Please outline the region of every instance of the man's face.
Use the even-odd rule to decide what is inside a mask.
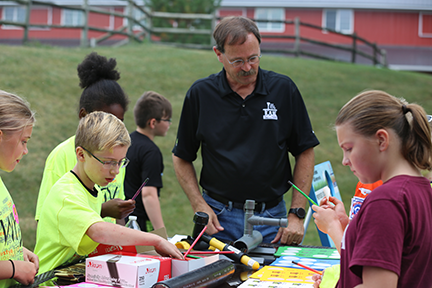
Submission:
[[[260,48],[259,43],[256,37],[251,33],[247,36],[247,40],[243,44],[225,45],[225,53],[222,53],[214,47],[214,50],[218,57],[219,61],[223,64],[227,74],[228,81],[230,84],[241,85],[247,85],[255,83],[257,78],[259,64],[259,60],[254,64],[248,63],[248,59],[254,56],[260,56]],[[234,67],[230,62],[236,61],[237,60],[243,60],[244,64],[238,67]]]

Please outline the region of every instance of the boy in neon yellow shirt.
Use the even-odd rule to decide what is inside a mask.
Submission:
[[[39,273],[42,273],[58,267],[76,263],[94,250],[99,243],[110,245],[128,245],[155,246],[156,251],[162,255],[181,259],[183,256],[175,246],[159,236],[131,229],[112,223],[104,222],[100,214],[101,206],[97,199],[99,192],[95,185],[104,186],[113,181],[119,172],[120,167],[125,167],[129,161],[125,156],[128,148],[131,144],[129,134],[122,121],[111,114],[100,112],[94,112],[81,119],[77,131],[75,141],[77,163],[73,170],[65,174],[52,188],[46,199],[38,224],[35,252],[39,257],[40,261]]]

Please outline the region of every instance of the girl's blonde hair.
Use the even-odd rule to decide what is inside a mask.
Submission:
[[[337,117],[335,125],[337,126],[349,123],[353,128],[355,132],[368,137],[372,136],[380,129],[391,129],[396,132],[401,141],[402,153],[405,158],[420,169],[427,170],[432,170],[432,152],[431,131],[424,108],[417,104],[410,104],[403,99],[397,98],[383,91],[375,90],[363,92],[356,96],[343,106]]]
[[[20,97],[2,90],[0,90],[0,130],[9,130],[11,131],[23,129],[25,127],[34,125],[36,120],[35,118],[35,114],[30,108],[29,103]]]
[[[112,114],[99,111],[95,111],[87,115],[80,120],[76,133],[75,143],[75,147],[83,147],[91,152],[111,149],[117,146],[124,146],[129,147],[131,144],[131,140],[128,132],[123,122],[113,115]]]

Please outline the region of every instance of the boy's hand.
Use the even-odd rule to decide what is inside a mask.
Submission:
[[[170,257],[178,259],[184,259],[183,254],[179,251],[177,247],[168,241],[164,239],[161,239],[161,240],[157,246],[155,246],[155,248],[156,252],[162,256],[166,257]]]
[[[134,211],[135,207],[135,201],[130,199],[128,200],[124,200],[117,198],[108,201],[102,204],[101,216],[102,218],[107,217],[111,217],[117,219],[122,219],[124,218]]]

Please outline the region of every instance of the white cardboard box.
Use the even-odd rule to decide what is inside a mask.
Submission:
[[[172,277],[175,277],[183,274],[190,271],[200,268],[204,266],[212,263],[220,259],[219,255],[210,255],[212,256],[207,256],[200,259],[185,260],[173,259],[171,264],[172,266]]]
[[[160,261],[156,259],[139,257],[127,256],[121,255],[107,254],[86,259],[86,282],[90,282],[117,287],[128,288],[148,288],[157,282],[160,268]]]

